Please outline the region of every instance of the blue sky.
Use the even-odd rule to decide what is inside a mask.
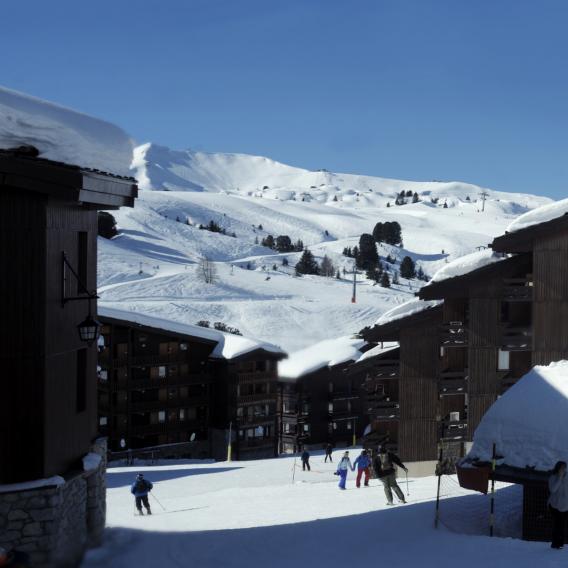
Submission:
[[[538,193],[557,198],[567,197],[568,181],[568,2],[561,0],[142,0],[55,1],[29,0],[3,3],[0,58],[1,84],[104,118],[122,126],[140,142],[151,141],[173,147],[265,155],[292,165],[416,180],[459,179],[502,190]]]

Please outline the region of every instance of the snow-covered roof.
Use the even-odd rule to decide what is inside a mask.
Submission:
[[[373,357],[381,355],[394,350],[398,349],[400,343],[396,342],[385,342],[366,351],[357,359],[356,363],[359,363]]]
[[[489,265],[506,259],[507,255],[495,252],[490,249],[485,249],[458,258],[440,268],[433,276],[429,283],[437,283],[452,278],[462,276],[471,272]]]
[[[11,149],[24,145],[36,147],[40,153],[40,157],[69,164],[90,168],[125,176],[131,175],[130,167],[132,160],[133,144],[129,136],[120,128],[112,124],[55,104],[15,91],[0,87],[0,149]]]
[[[567,198],[540,207],[523,214],[513,221],[506,229],[507,232],[516,232],[534,225],[544,223],[568,214],[568,198]]]
[[[366,344],[365,340],[351,336],[343,336],[338,338],[321,341],[308,347],[290,354],[288,358],[279,363],[279,376],[283,378],[296,379],[326,367],[334,366],[345,362],[358,360],[362,355],[360,348]]]
[[[284,351],[279,347],[269,343],[212,329],[190,324],[174,321],[130,311],[103,306],[99,301],[98,312],[100,316],[129,322],[152,328],[213,341],[217,343],[210,357],[230,360],[257,350],[261,350],[280,355],[285,355]]]
[[[378,326],[384,325],[392,322],[424,311],[435,307],[442,304],[443,300],[432,300],[426,301],[418,299],[413,299],[390,310],[385,313],[376,321],[375,325]]]
[[[566,435],[568,428],[568,361],[563,360],[546,366],[536,366],[532,369],[493,404],[484,416],[475,432],[473,446],[467,458],[488,461],[492,458],[492,444],[496,443],[496,454],[503,457],[502,463],[513,467],[524,468],[528,467],[543,471],[550,470],[558,460],[566,461],[568,457],[568,439]]]

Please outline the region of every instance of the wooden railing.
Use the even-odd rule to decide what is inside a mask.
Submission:
[[[460,371],[450,370],[444,371],[440,373],[438,383],[439,393],[441,396],[445,395],[460,394],[468,392],[467,391],[469,369],[459,370]]]
[[[519,326],[506,325],[502,327],[501,340],[501,349],[508,351],[524,351],[531,350],[532,348],[533,339],[532,326],[529,325]]]
[[[521,278],[510,278],[504,279],[503,295],[502,296],[504,301],[531,301],[533,298],[533,293],[532,278],[529,276]]]

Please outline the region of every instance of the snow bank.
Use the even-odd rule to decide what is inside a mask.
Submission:
[[[153,328],[213,341],[218,342],[211,355],[214,358],[232,359],[259,349],[272,353],[285,355],[284,351],[275,345],[232,334],[226,333],[216,330],[195,325],[168,320],[135,312],[114,308],[106,307],[99,302],[98,309],[98,314],[103,317],[118,319]]]
[[[434,300],[426,301],[418,299],[413,299],[390,310],[385,313],[376,321],[375,325],[379,326],[393,322],[435,307],[442,304],[443,300]]]
[[[116,126],[109,123],[52,103],[11,90],[0,87],[0,149],[10,149],[24,145],[31,145],[38,149],[42,158],[95,169],[120,175],[131,175],[130,166],[132,161],[133,143],[127,134]]]
[[[0,494],[20,491],[31,490],[46,487],[59,486],[64,484],[65,480],[60,476],[53,476],[53,477],[35,480],[26,482],[0,485]]]
[[[292,353],[287,360],[282,361],[279,365],[279,376],[283,378],[295,379],[323,368],[332,366],[352,360],[358,360],[362,355],[360,349],[366,342],[362,339],[349,336],[344,336],[339,338],[322,341],[304,349]]]
[[[490,249],[487,249],[475,252],[456,259],[445,265],[435,273],[429,283],[441,282],[448,279],[461,276],[494,263],[507,259],[507,255],[495,252]]]
[[[546,366],[536,366],[494,403],[484,416],[474,434],[474,442],[468,458],[486,461],[491,459],[493,443],[496,443],[496,453],[503,458],[503,463],[513,467],[524,468],[528,467],[543,471],[550,470],[558,460],[568,460],[568,440],[566,436],[568,429],[568,361],[559,361]]]
[[[507,232],[516,232],[523,229],[561,217],[564,215],[568,214],[568,198],[562,200],[544,205],[536,209],[527,212],[515,219],[506,229]]]

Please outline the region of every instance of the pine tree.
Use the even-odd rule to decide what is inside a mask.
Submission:
[[[380,284],[382,287],[389,288],[391,287],[391,284],[389,276],[387,272],[383,272],[381,278]]]
[[[334,195],[333,200],[335,202],[339,201],[338,200],[337,195]]]
[[[300,259],[296,265],[295,269],[297,274],[319,274],[319,268],[317,263],[313,255],[309,249],[305,249]]]
[[[389,208],[391,207],[390,202],[387,202],[386,207]]]
[[[446,202],[445,200],[443,207],[444,208],[448,208],[447,200]]]
[[[337,270],[335,278],[339,280],[341,279],[340,271],[338,270]]]
[[[105,211],[101,211],[97,213],[98,229],[98,235],[109,240],[118,234],[116,220],[113,215]]]
[[[375,226],[373,230],[372,234],[376,242],[384,242],[385,238],[384,231],[384,225],[382,222],[378,222]]]
[[[258,226],[258,230],[263,230],[263,228],[262,224],[259,224]]]
[[[274,238],[272,235],[267,235],[261,242],[262,246],[273,249],[275,247],[275,243]]]
[[[275,247],[278,252],[289,252],[293,251],[294,247],[289,236],[285,235],[281,235],[276,238]]]
[[[295,245],[294,246],[294,251],[299,252],[303,251],[304,247],[303,241],[299,239],[298,239]]]
[[[289,264],[289,262],[287,258],[285,256],[282,260],[282,266],[288,266]]]
[[[418,192],[414,192],[413,196],[412,197],[412,203],[416,203],[420,201],[419,197],[417,193]]]
[[[334,265],[330,258],[325,254],[320,265],[320,274],[323,276],[331,277],[334,275],[335,269]]]
[[[377,265],[379,261],[375,240],[371,234],[361,234],[359,241],[359,252],[356,258],[356,264],[358,268],[365,270],[374,269]]]
[[[357,258],[359,254],[359,248],[356,246],[354,246],[352,250],[351,248],[351,255],[349,255],[353,258]]]
[[[258,236],[255,236],[255,240],[254,242],[255,244],[259,244],[259,241]]]
[[[400,273],[401,277],[408,279],[412,279],[416,277],[415,263],[413,261],[409,256],[405,256],[402,261],[400,265]]]

